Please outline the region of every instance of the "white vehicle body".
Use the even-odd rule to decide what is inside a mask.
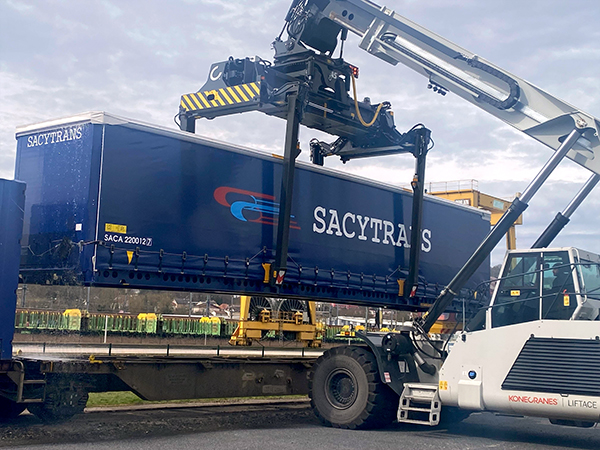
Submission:
[[[600,391],[598,365],[600,361],[600,322],[560,321],[539,320],[530,322],[473,332],[466,332],[455,344],[450,355],[440,370],[439,395],[444,406],[456,406],[462,409],[497,411],[514,414],[552,418],[600,422]],[[577,348],[581,351],[586,343],[595,350],[595,359],[573,350]]]
[[[439,373],[439,396],[444,406],[455,406],[462,409],[498,411],[508,413],[562,419],[600,422],[600,322],[597,317],[600,303],[600,256],[573,248],[539,249],[509,252],[505,261],[501,278],[496,284],[490,306],[485,309],[485,323],[474,324],[475,331],[464,331],[457,339]],[[561,286],[557,286],[561,269],[566,276]]]

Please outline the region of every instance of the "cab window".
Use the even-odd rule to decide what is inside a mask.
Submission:
[[[567,320],[571,318],[577,306],[574,284],[573,278],[576,272],[573,266],[570,264],[567,252],[557,252],[553,253],[545,253],[543,257],[543,269],[542,310],[542,319],[557,320]]]
[[[538,320],[540,316],[540,274],[538,268],[540,267],[539,254],[514,254],[509,256],[500,280],[496,297],[492,309],[492,327],[497,327]]]
[[[580,278],[583,282],[583,286],[584,292],[589,299],[600,300],[600,264],[592,263],[588,261],[582,260],[578,268],[580,274]]]

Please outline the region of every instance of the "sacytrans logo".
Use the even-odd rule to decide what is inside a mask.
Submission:
[[[218,203],[229,208],[232,216],[241,221],[265,224],[274,226],[278,223],[279,203],[275,202],[275,197],[271,195],[225,186],[222,186],[215,189],[213,196]],[[289,228],[300,229],[296,221],[291,220]],[[292,220],[295,217],[291,216]]]

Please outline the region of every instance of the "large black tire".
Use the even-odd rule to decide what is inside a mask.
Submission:
[[[8,421],[15,418],[25,410],[26,406],[25,404],[17,403],[7,398],[0,396],[0,422]]]
[[[28,406],[29,411],[45,422],[51,422],[64,421],[69,419],[75,415],[83,412],[89,396],[85,389],[74,384],[69,385],[57,384],[56,385],[48,384],[46,390],[46,395],[44,403],[33,403]]]
[[[379,428],[390,424],[396,417],[399,400],[398,395],[382,382],[380,378],[375,357],[368,348],[356,346],[342,346],[333,348],[325,352],[316,362],[309,375],[309,394],[313,411],[323,424],[333,427],[351,429]]]
[[[595,422],[579,421],[574,420],[554,419],[549,419],[550,423],[554,425],[569,426],[573,427],[588,428],[594,427],[596,424]]]
[[[460,423],[471,415],[473,411],[465,410],[460,409],[456,407],[442,407],[439,426],[448,426]]]

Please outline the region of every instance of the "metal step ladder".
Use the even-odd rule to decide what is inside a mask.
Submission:
[[[406,383],[400,399],[398,414],[398,422],[402,423],[419,424],[433,426],[438,425],[440,420],[441,404],[439,396],[437,384],[411,383]]]
[[[19,403],[41,403],[45,401],[46,381],[44,380],[37,380],[25,379],[25,369],[23,363],[17,360],[12,362],[12,370],[7,373],[8,377],[15,383],[16,387],[15,397],[13,400]]]

